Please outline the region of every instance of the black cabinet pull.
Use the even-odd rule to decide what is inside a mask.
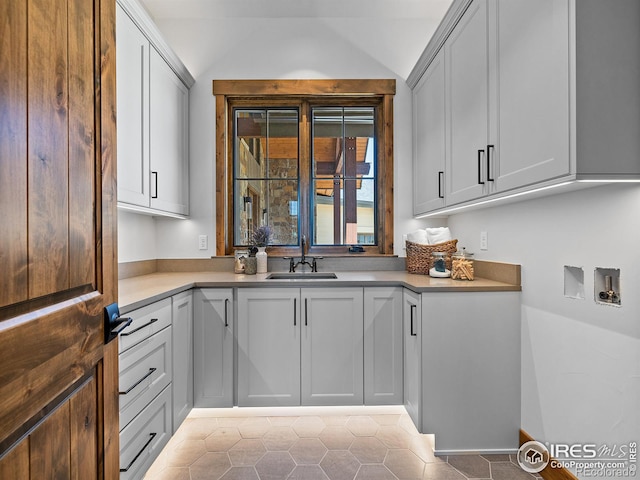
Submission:
[[[486,182],[482,181],[481,172],[481,167],[482,155],[484,154],[484,150],[480,149],[479,151],[478,149],[478,184],[486,184],[484,183]]]
[[[120,334],[122,334],[123,330],[129,326],[134,321],[128,317],[121,316],[117,302],[104,307],[104,343],[106,344],[113,340]]]
[[[121,336],[128,336],[133,334],[140,330],[145,328],[150,325],[158,321],[158,318],[152,318],[149,322],[135,329],[128,332],[122,333],[121,332]]]
[[[157,434],[155,433],[150,433],[150,437],[149,439],[138,453],[129,464],[124,469],[120,467],[120,472],[127,472],[133,465],[140,456],[153,440]]]
[[[225,313],[225,327],[227,327],[229,326],[228,321],[228,307],[229,299],[225,299],[225,305],[224,303]]]
[[[151,198],[156,199],[158,198],[158,172],[152,171],[151,173],[154,177],[154,192],[151,196]]]
[[[443,181],[444,173],[443,171],[439,171],[438,174],[439,175],[438,182],[438,197],[440,198],[444,198],[443,191]]]
[[[298,299],[294,298],[294,323],[293,321],[294,326],[296,326],[297,316],[297,300]]]
[[[489,181],[493,182],[494,180],[495,179],[491,177],[490,164],[491,166],[491,150],[495,148],[494,145],[487,145],[487,181]]]
[[[411,306],[410,304],[410,335],[413,336],[417,336],[417,334],[414,329],[414,311],[417,307],[417,306],[412,304]]]
[[[305,298],[305,326],[309,325],[308,324],[308,311],[307,304],[308,300],[309,299]]]
[[[149,369],[149,370],[146,374],[125,391],[119,391],[120,396],[121,395],[125,395],[129,393],[136,387],[153,374],[157,369],[153,367]]]

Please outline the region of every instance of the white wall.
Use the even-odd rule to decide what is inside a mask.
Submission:
[[[617,185],[593,187],[586,190],[451,216],[448,224],[463,245],[475,252],[477,257],[522,264],[522,428],[537,439],[552,442],[621,444],[640,440],[640,294],[640,185]],[[621,268],[621,307],[596,305],[593,299],[595,266]],[[564,297],[564,265],[583,267],[586,297],[583,301]],[[489,250],[480,252],[480,231],[488,231]]]
[[[395,238],[395,254],[404,255],[402,235],[425,223],[412,220],[411,145],[411,92],[404,80],[358,45],[356,40],[344,37],[340,30],[347,32],[347,26],[338,19],[241,19],[231,18],[223,21],[207,20],[161,20],[157,22],[168,42],[185,63],[197,80],[190,93],[190,194],[190,220],[156,219],[154,225],[145,224],[145,228],[155,228],[157,258],[204,258],[215,255],[215,99],[212,94],[212,79],[359,78],[395,78],[397,82],[397,93],[394,100],[395,186],[394,192]],[[138,252],[146,257],[147,252],[120,242],[120,261],[142,260],[136,257]],[[209,250],[198,250],[197,237],[201,233],[209,236]],[[416,58],[428,40],[429,29],[425,28],[424,42],[415,51]],[[362,29],[364,20],[359,20],[357,28]],[[443,222],[432,221],[433,226]],[[152,235],[148,232],[141,236],[147,237]]]
[[[156,220],[151,216],[136,214],[118,209],[118,261],[121,263],[144,260],[157,259],[156,234]]]

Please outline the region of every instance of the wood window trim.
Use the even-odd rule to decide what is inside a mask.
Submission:
[[[231,104],[244,99],[272,97],[275,101],[287,97],[315,97],[338,98],[343,97],[360,98],[375,97],[379,99],[378,118],[380,135],[377,144],[379,158],[377,223],[378,245],[365,248],[365,255],[393,255],[393,211],[393,162],[393,99],[396,89],[396,81],[392,79],[368,80],[213,80],[212,86],[216,104],[216,174],[216,256],[233,255],[233,145],[228,139],[232,131]],[[347,254],[348,245],[310,248],[309,254]],[[270,247],[269,252],[276,255],[297,255],[300,248],[288,247]],[[301,158],[309,158],[309,146],[300,144]],[[302,222],[300,233],[310,238],[307,222]],[[301,196],[301,211],[308,211],[308,198]],[[302,119],[310,114],[304,110],[301,114],[301,127],[308,124]]]

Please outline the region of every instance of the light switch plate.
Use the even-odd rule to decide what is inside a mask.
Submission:
[[[207,250],[208,248],[208,236],[206,235],[199,235],[199,241],[198,246],[199,244],[199,250]]]

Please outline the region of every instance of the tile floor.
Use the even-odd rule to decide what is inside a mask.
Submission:
[[[496,480],[530,480],[536,478],[522,471],[515,463],[515,457],[508,455],[472,455],[436,457],[432,453],[433,437],[429,435],[420,435],[402,407],[388,407],[322,408],[303,407],[294,409],[194,409],[159,456],[146,475],[145,480],[278,480],[282,479],[325,480],[402,480],[406,479],[439,480],[491,479]]]

